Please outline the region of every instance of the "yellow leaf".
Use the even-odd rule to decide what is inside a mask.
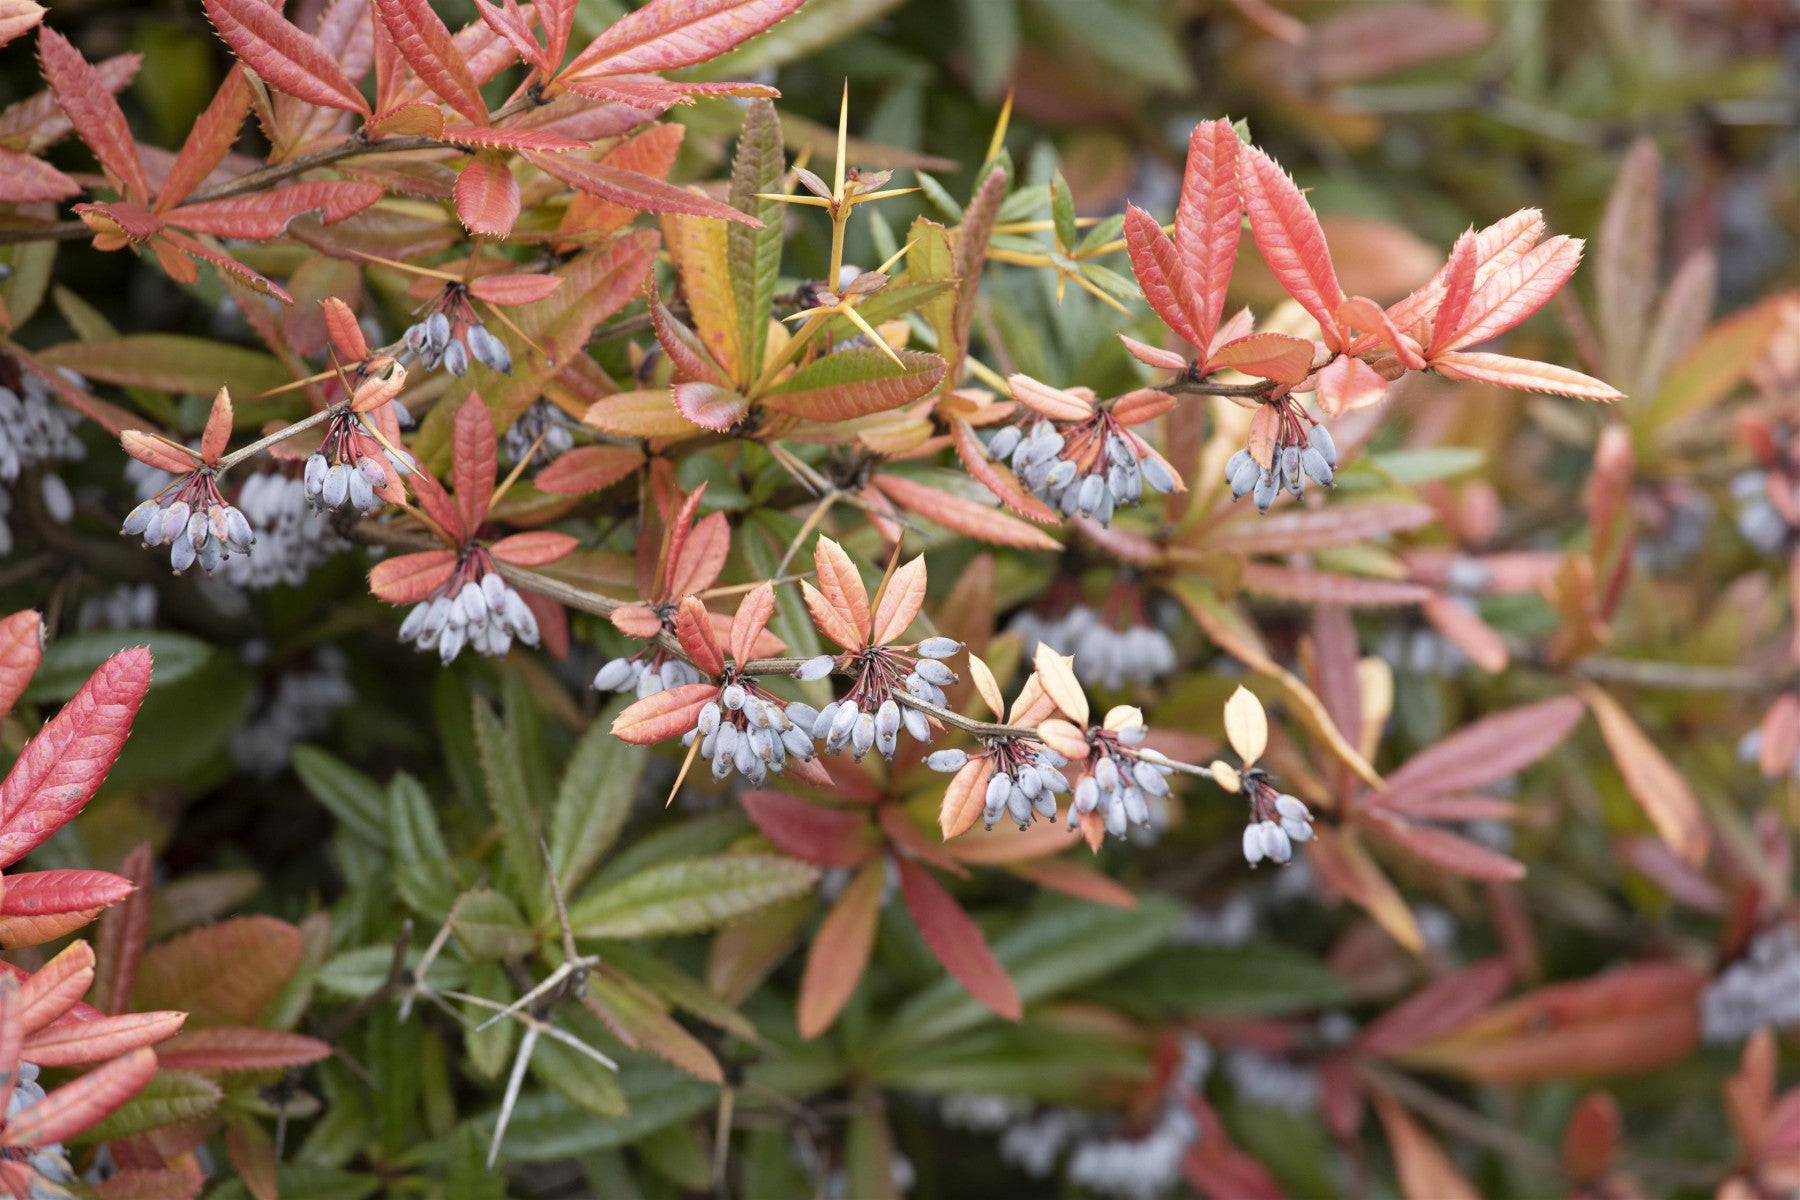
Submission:
[[[1239,756],[1246,769],[1254,765],[1266,750],[1268,731],[1266,715],[1259,699],[1240,685],[1224,705],[1224,723],[1228,741]]]
[[[1043,689],[1063,712],[1078,725],[1084,727],[1088,724],[1089,710],[1087,698],[1072,669],[1073,656],[1060,656],[1045,643],[1039,643],[1034,658],[1034,666]]]
[[[985,661],[971,652],[967,657],[974,686],[983,701],[998,719],[1004,712],[1004,700],[993,673]]]

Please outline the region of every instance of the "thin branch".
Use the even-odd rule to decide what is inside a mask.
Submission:
[[[221,473],[268,448],[328,420],[344,411],[350,401],[314,413],[301,420],[265,436],[223,457],[214,467],[215,472]]]

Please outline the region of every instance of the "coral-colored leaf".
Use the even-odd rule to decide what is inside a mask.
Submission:
[[[101,908],[121,900],[131,892],[134,886],[130,880],[109,872],[84,869],[57,869],[16,874],[6,877],[4,893],[0,898],[0,917],[36,916]]]
[[[0,203],[32,203],[62,200],[81,194],[81,184],[41,159],[0,147]]]
[[[472,392],[455,413],[452,440],[452,475],[457,509],[461,516],[463,534],[472,535],[484,521],[494,492],[497,461],[497,447],[492,417],[487,406],[478,393]]]
[[[1169,328],[1204,354],[1211,340],[1211,330],[1203,330],[1188,305],[1199,297],[1189,284],[1176,247],[1150,214],[1134,205],[1128,204],[1123,228],[1127,251],[1136,277],[1148,304]]]
[[[809,949],[798,996],[796,1017],[800,1036],[812,1039],[828,1029],[851,996],[865,971],[875,935],[885,881],[884,864],[877,862],[865,866],[842,892],[821,923]]]
[[[554,562],[566,556],[578,546],[578,540],[570,534],[546,530],[535,530],[509,535],[492,544],[488,549],[494,558],[518,566],[539,566]]]
[[[300,967],[304,950],[300,928],[271,916],[255,915],[230,918],[189,932],[150,948],[141,962],[133,993],[134,1006],[145,1009],[187,1009],[192,1027],[256,1025]]]
[[[342,73],[333,54],[315,38],[303,32],[282,17],[279,10],[263,0],[203,0],[206,13],[220,35],[238,57],[272,87],[310,103],[367,115],[371,110],[358,89]]]
[[[505,238],[510,234],[521,208],[519,185],[502,155],[494,151],[482,151],[471,158],[458,175],[454,191],[454,199],[459,218],[471,234]]]
[[[1431,317],[1433,329],[1430,343],[1435,347],[1447,343],[1461,327],[1474,296],[1477,267],[1477,236],[1471,229],[1457,239],[1445,268],[1443,300]]]
[[[672,544],[670,565],[666,584],[667,594],[672,598],[704,591],[715,583],[729,553],[730,531],[728,520],[723,511],[709,515],[694,525],[677,549]]]
[[[19,1021],[24,1033],[29,1035],[62,1017],[74,1008],[93,982],[95,958],[92,948],[84,941],[77,941],[68,946],[23,982],[20,994]]]
[[[0,0],[0,46],[5,45],[38,25],[42,20],[47,10],[33,0]]]
[[[809,582],[804,579],[801,583],[803,598],[818,629],[839,646],[847,650],[861,650],[865,644],[865,636],[857,630],[829,599]]]
[[[749,401],[740,393],[730,388],[698,380],[690,380],[674,384],[672,390],[673,401],[676,409],[686,419],[703,428],[717,432],[727,432],[744,419],[750,408]]]
[[[495,5],[489,0],[476,0],[477,10],[482,20],[510,43],[523,61],[537,67],[547,76],[554,72],[558,64],[549,60],[544,47],[537,42],[531,31],[530,17],[518,7],[517,0],[504,0],[504,7]]]
[[[228,390],[222,386],[216,394],[203,430],[200,451],[203,461],[215,464],[226,451],[233,424],[233,406]]]
[[[1122,395],[1111,402],[1110,409],[1114,419],[1127,426],[1140,425],[1172,411],[1177,399],[1171,394],[1158,388],[1141,388]]]
[[[126,199],[141,204],[149,201],[149,189],[137,147],[119,104],[96,70],[64,36],[45,25],[39,29],[39,52],[44,75],[59,106],[108,174],[119,184]]]
[[[1505,994],[1513,974],[1504,959],[1493,958],[1468,966],[1438,978],[1364,1027],[1355,1045],[1360,1052],[1384,1058],[1452,1032],[1489,1009]]]
[[[195,1200],[205,1183],[205,1178],[198,1169],[127,1168],[119,1171],[94,1187],[93,1191],[103,1200]]]
[[[1388,776],[1384,802],[1401,803],[1411,799],[1471,791],[1504,780],[1542,759],[1567,738],[1582,717],[1582,702],[1573,696],[1563,696],[1491,714],[1453,733],[1410,758]]]
[[[770,791],[746,792],[741,800],[747,814],[767,839],[780,851],[821,867],[855,867],[868,861],[877,841],[875,829],[864,813],[829,808],[788,794]]]
[[[690,684],[656,693],[631,705],[616,718],[611,727],[613,735],[633,744],[650,744],[680,735],[695,727],[701,708],[718,698],[719,688],[712,684]]]
[[[372,568],[369,576],[371,593],[386,602],[398,605],[418,603],[449,580],[456,570],[457,555],[451,550],[438,549],[407,554],[383,560]]]
[[[43,1067],[64,1067],[89,1064],[162,1042],[179,1032],[186,1020],[186,1014],[178,1011],[157,1011],[108,1016],[87,1015],[79,1008],[29,1036],[24,1043],[29,1060]]]
[[[675,635],[693,664],[707,675],[716,676],[722,674],[724,667],[723,655],[709,614],[701,600],[689,594],[680,603],[675,622]]]
[[[695,331],[672,314],[653,291],[650,300],[650,314],[658,343],[669,358],[677,380],[707,382],[726,389],[732,386],[727,373],[717,362]]]
[[[894,641],[904,634],[922,608],[926,593],[927,576],[924,556],[917,556],[896,570],[883,593],[874,613],[870,639],[870,645],[884,645]]]
[[[1598,1179],[1608,1170],[1617,1151],[1622,1130],[1622,1115],[1617,1101],[1607,1092],[1595,1091],[1585,1095],[1571,1115],[1565,1128],[1562,1150],[1563,1170],[1576,1185],[1584,1185]]]
[[[1680,858],[1692,865],[1704,860],[1711,840],[1707,823],[1689,783],[1612,695],[1593,685],[1584,685],[1578,690],[1593,714],[1631,795],[1642,806],[1660,836]]]
[[[1524,877],[1527,868],[1519,861],[1472,840],[1438,827],[1415,823],[1378,813],[1365,827],[1426,863],[1449,873],[1468,878],[1495,881],[1514,881]]]
[[[1414,583],[1337,574],[1303,567],[1287,567],[1258,562],[1243,564],[1240,581],[1245,589],[1258,594],[1300,603],[1319,603],[1377,607],[1420,603],[1432,595],[1429,589]]]
[[[775,597],[772,583],[765,581],[745,595],[740,602],[732,621],[729,638],[731,656],[741,666],[755,658],[757,643],[763,638],[765,629],[775,612]]]
[[[841,545],[830,538],[821,536],[815,545],[815,569],[819,591],[835,612],[843,625],[855,630],[859,638],[867,639],[871,621],[871,613],[868,594],[859,571]],[[846,643],[839,641],[847,649],[858,649],[867,642]]]
[[[637,172],[590,161],[574,155],[557,155],[524,148],[523,156],[546,174],[578,190],[638,211],[677,213],[720,219],[761,227],[760,221],[704,194]]]
[[[993,758],[984,757],[968,761],[950,781],[940,808],[939,823],[943,839],[947,841],[960,836],[972,828],[981,815],[985,804],[985,792],[994,771]]]
[[[0,620],[0,718],[10,713],[37,670],[42,655],[44,632],[41,614],[35,610],[24,610]]]
[[[1256,333],[1227,343],[1209,356],[1205,369],[1209,371],[1225,368],[1291,385],[1300,383],[1311,373],[1314,346],[1308,340],[1277,333]]]
[[[350,362],[362,362],[370,357],[371,352],[359,322],[353,310],[341,299],[332,295],[321,302],[324,323],[330,340],[343,360]]]
[[[213,250],[195,239],[173,229],[165,229],[152,245],[165,269],[174,269],[170,257],[164,254],[164,248],[171,248],[181,254],[204,260],[261,294],[272,296],[286,304],[292,304],[292,297],[281,287],[245,264]],[[191,283],[196,274],[191,264],[187,264],[186,274],[174,276],[183,282]]]
[[[1609,384],[1571,369],[1545,363],[1486,352],[1456,351],[1434,357],[1433,368],[1445,378],[1489,383],[1513,389],[1607,402],[1621,400],[1623,395]]]
[[[621,74],[663,71],[696,64],[718,56],[766,30],[800,7],[804,0],[654,0],[615,22],[570,63],[564,76]]]
[[[201,464],[195,452],[160,435],[133,429],[125,431],[121,436],[121,446],[128,455],[147,465],[178,475],[188,474]]]
[[[993,461],[975,435],[974,428],[965,420],[957,419],[952,421],[952,434],[958,456],[970,475],[989,489],[1004,506],[1033,520],[1044,522],[1055,522],[1058,516],[1036,497],[1025,491],[1011,470]]]
[[[452,108],[478,126],[489,124],[488,111],[470,66],[440,18],[433,11],[428,0],[371,0],[372,8],[403,58],[427,87]]]
[[[1581,258],[1582,241],[1560,235],[1542,243],[1484,283],[1469,302],[1464,325],[1452,336],[1438,343],[1444,350],[1455,350],[1485,342],[1518,325],[1547,303],[1575,272]]]
[[[38,1147],[65,1140],[89,1128],[125,1104],[148,1084],[157,1071],[157,1055],[150,1048],[140,1048],[64,1085],[8,1120],[8,1142],[16,1146]]]
[[[583,446],[566,452],[537,474],[532,483],[539,491],[559,495],[585,495],[602,490],[633,475],[645,462],[643,451],[636,447],[606,446]]]
[[[152,661],[149,649],[133,648],[115,654],[99,667],[77,693],[26,745],[0,787],[0,866],[9,865],[40,844],[75,815],[94,794],[120,752],[150,682]]]
[[[235,1071],[281,1069],[303,1065],[330,1057],[333,1047],[318,1039],[280,1030],[251,1027],[215,1027],[184,1032],[158,1050],[158,1057],[164,1067],[200,1071]]]
[[[1035,550],[1057,550],[1061,545],[1042,530],[991,506],[933,488],[908,477],[890,473],[875,475],[873,486],[902,507],[946,529],[995,544]]]
[[[183,206],[165,214],[169,223],[191,231],[231,238],[266,239],[280,236],[294,219],[316,212],[327,225],[347,218],[372,206],[386,194],[381,184],[341,181],[300,184],[266,193]]]
[[[39,945],[58,939],[90,923],[103,910],[97,908],[69,910],[46,913],[12,915],[0,914],[0,948],[10,950]]]
[[[1197,125],[1190,136],[1181,198],[1176,217],[1174,241],[1183,269],[1183,284],[1193,292],[1186,300],[1187,310],[1194,314],[1196,331],[1210,340],[1220,323],[1227,289],[1237,254],[1241,223],[1242,197],[1239,179],[1240,143],[1230,121],[1223,118]],[[1206,341],[1197,344],[1204,351]]]
[[[1094,406],[1092,399],[1044,384],[1023,374],[1014,374],[1008,378],[1008,385],[1013,398],[1044,417],[1065,422],[1081,422],[1093,416]]]
[[[1150,345],[1124,334],[1118,334],[1120,339],[1129,353],[1145,364],[1161,369],[1178,371],[1184,369],[1188,364],[1187,358],[1182,354]]]
[[[1394,1158],[1403,1200],[1479,1200],[1480,1194],[1456,1169],[1443,1150],[1417,1122],[1385,1091],[1375,1088],[1370,1096],[1383,1126]]]
[[[157,195],[155,210],[164,211],[178,205],[218,167],[236,141],[243,122],[251,111],[252,93],[242,64],[235,64],[227,73],[212,101],[196,121],[186,138],[175,162],[170,168]]]
[[[1316,394],[1321,408],[1327,416],[1334,418],[1380,403],[1386,396],[1389,381],[1359,358],[1344,356],[1338,358],[1320,370],[1316,376]]]
[[[1207,549],[1242,554],[1285,554],[1331,549],[1423,527],[1433,522],[1435,514],[1429,505],[1393,501],[1385,502],[1335,504],[1321,510],[1290,509],[1252,520],[1239,521],[1219,531],[1207,542]]]
[[[1334,315],[1344,299],[1318,218],[1292,179],[1264,151],[1248,146],[1240,152],[1244,198],[1255,242],[1268,266],[1285,290],[1318,322],[1328,347],[1337,348],[1342,342]]]
[[[904,901],[927,944],[943,965],[977,1000],[1007,1020],[1018,1020],[1022,1014],[1022,1005],[1016,987],[994,955],[977,926],[926,868],[909,858],[896,858]]]
[[[440,136],[445,140],[466,146],[519,151],[531,151],[554,155],[589,149],[588,143],[550,130],[516,126],[458,125],[446,125]]]
[[[479,277],[469,284],[470,294],[488,303],[503,306],[514,306],[534,303],[546,299],[558,290],[563,281],[561,276],[541,274],[498,274]]]
[[[1436,592],[1422,603],[1422,612],[1438,631],[1464,653],[1483,671],[1497,673],[1505,669],[1510,658],[1504,639],[1474,611],[1451,597]]]
[[[137,968],[147,942],[149,923],[149,896],[154,860],[149,844],[141,843],[126,855],[120,867],[120,872],[133,882],[135,890],[122,903],[110,908],[101,916],[95,942],[96,976],[91,1002],[100,1012],[118,1015],[126,1010]]]

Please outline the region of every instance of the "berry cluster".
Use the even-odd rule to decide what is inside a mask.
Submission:
[[[988,452],[995,460],[1009,460],[1013,471],[1039,499],[1065,516],[1081,515],[1109,525],[1116,507],[1139,505],[1145,487],[1164,494],[1175,492],[1179,486],[1170,468],[1137,437],[1122,426],[1107,409],[1096,407],[1087,418],[1061,431],[1049,418],[1039,418],[1028,429],[1018,424],[1001,429],[988,444]]]
[[[412,608],[399,629],[400,641],[414,643],[421,652],[435,649],[446,666],[466,645],[489,657],[504,657],[515,638],[528,645],[537,645],[540,633],[535,616],[519,592],[501,579],[484,547],[471,546],[463,553],[452,576]]]
[[[326,512],[348,506],[363,514],[377,512],[388,503],[381,493],[390,483],[390,470],[402,476],[411,474],[417,465],[405,450],[385,446],[364,415],[351,411],[335,413],[327,423],[319,448],[306,458],[303,476],[304,496],[317,511]]]
[[[1141,747],[1148,733],[1137,710],[1123,706],[1108,713],[1104,726],[1089,729],[1086,734],[1089,749],[1086,768],[1076,783],[1067,823],[1073,829],[1085,814],[1097,812],[1101,817],[1108,835],[1124,837],[1130,824],[1147,825],[1151,822],[1149,798],[1166,798],[1170,790],[1167,779],[1174,769],[1158,751]]]
[[[869,647],[849,657],[849,666],[858,674],[847,695],[821,709],[811,728],[813,738],[824,740],[826,749],[835,753],[850,749],[858,762],[872,747],[890,761],[897,749],[899,731],[903,728],[916,741],[927,745],[932,739],[931,721],[922,711],[903,705],[895,698],[898,690],[928,703],[943,706],[947,702],[942,688],[957,683],[958,675],[942,662],[962,650],[961,643],[946,637],[930,637],[912,647],[884,645]],[[798,677],[804,681],[824,677],[836,666],[832,656],[823,655],[804,664]]]
[[[1250,493],[1259,511],[1266,513],[1284,487],[1296,497],[1303,496],[1308,478],[1329,489],[1333,485],[1338,453],[1329,431],[1291,400],[1273,402],[1279,405],[1275,437],[1269,465],[1264,467],[1248,448],[1238,450],[1227,462],[1224,475],[1235,501]]]
[[[1278,792],[1266,771],[1253,767],[1241,772],[1240,786],[1250,804],[1250,820],[1243,831],[1242,846],[1246,861],[1253,867],[1265,859],[1284,865],[1292,858],[1293,843],[1309,841],[1313,836],[1312,815],[1303,802],[1293,795]]]
[[[501,340],[486,329],[476,316],[466,288],[460,284],[450,284],[432,303],[429,315],[407,328],[403,336],[405,347],[400,356],[402,362],[418,361],[427,371],[442,365],[451,375],[459,377],[466,373],[472,361],[481,363],[502,374],[510,374],[512,364],[509,351]]]
[[[1004,813],[1022,829],[1027,828],[1035,817],[1053,821],[1057,814],[1057,795],[1069,793],[1071,786],[1061,770],[1069,759],[1046,746],[1021,738],[983,739],[985,750],[972,757],[958,748],[935,751],[926,760],[932,770],[948,773],[958,772],[973,758],[990,757],[995,769],[986,786],[982,816],[986,827],[991,829]]]
[[[120,531],[127,536],[140,536],[145,547],[168,545],[172,568],[178,575],[197,562],[208,575],[218,570],[232,553],[248,556],[257,539],[245,513],[225,501],[210,467],[183,475],[156,496],[139,503],[127,516]]]
[[[302,584],[315,567],[351,546],[327,521],[318,520],[311,510],[311,502],[302,478],[280,468],[249,475],[239,488],[235,503],[258,532],[258,553],[227,559],[222,577],[236,586],[253,589]]]
[[[816,755],[813,740],[808,731],[817,714],[804,704],[785,704],[759,686],[755,679],[727,669],[718,698],[701,708],[696,726],[681,738],[683,746],[692,746],[698,738],[700,755],[710,760],[714,780],[725,780],[734,770],[754,786],[762,786],[769,773],[782,774],[789,757],[808,762]]]
[[[554,404],[541,399],[536,401],[509,427],[500,440],[499,449],[506,462],[516,464],[530,459],[538,466],[547,465],[574,446],[573,426],[569,418]]]

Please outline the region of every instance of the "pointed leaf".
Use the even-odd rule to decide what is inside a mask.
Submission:
[[[1690,864],[1699,864],[1707,855],[1710,839],[1707,823],[1689,784],[1616,699],[1596,686],[1584,685],[1578,690],[1593,714],[1630,794],[1644,809],[1661,837],[1679,857]]]
[[[1449,379],[1489,383],[1513,389],[1607,402],[1623,399],[1622,394],[1610,385],[1586,375],[1564,367],[1492,353],[1465,351],[1456,351],[1435,357],[1432,364],[1437,373]]]
[[[272,87],[313,104],[331,107],[368,116],[371,110],[358,89],[340,71],[335,56],[313,37],[303,32],[282,17],[279,10],[262,0],[204,0],[204,10],[222,39],[245,64]]]
[[[149,1048],[140,1048],[56,1089],[42,1100],[8,1119],[7,1133],[9,1144],[27,1147],[40,1147],[67,1140],[98,1123],[140,1092],[157,1072],[157,1055]]]
[[[233,917],[189,932],[150,948],[141,962],[132,998],[134,1006],[141,1009],[187,1009],[191,1027],[255,1025],[301,967],[304,948],[300,928],[266,915]]]
[[[456,411],[453,429],[452,470],[456,507],[462,522],[460,533],[470,537],[485,521],[494,491],[497,460],[497,448],[492,416],[479,394],[472,391]]]
[[[741,666],[754,658],[756,645],[775,613],[775,601],[773,583],[765,581],[745,595],[740,602],[731,624],[729,644],[732,657]]]
[[[1480,1193],[1460,1174],[1441,1148],[1405,1111],[1387,1092],[1377,1089],[1370,1093],[1374,1106],[1383,1126],[1394,1158],[1403,1200],[1480,1200]]]
[[[452,108],[479,126],[489,124],[488,111],[470,67],[442,21],[433,11],[428,0],[371,0],[373,10],[407,63],[427,87]]]
[[[925,867],[908,858],[897,858],[903,899],[927,944],[949,972],[973,997],[1005,1019],[1018,1021],[1023,1010],[1017,989],[975,924]]]
[[[546,174],[573,188],[637,211],[679,213],[759,226],[758,220],[704,194],[638,172],[589,161],[575,155],[559,155],[524,148],[522,155]]]
[[[149,189],[137,147],[118,102],[94,68],[66,38],[46,25],[39,29],[39,53],[44,75],[57,101],[80,137],[112,179],[118,182],[127,201],[148,203]]]
[[[922,607],[926,594],[926,568],[923,556],[917,556],[896,570],[882,594],[874,615],[870,638],[870,645],[884,645],[896,640],[906,632]]]
[[[924,485],[909,477],[891,473],[880,473],[874,477],[874,487],[897,503],[924,518],[947,529],[994,544],[1039,550],[1057,550],[1061,545],[1046,532],[988,505]]]
[[[1313,343],[1307,340],[1277,333],[1258,333],[1229,342],[1208,357],[1205,370],[1210,371],[1225,368],[1287,384],[1298,384],[1312,373]]]
[[[1334,316],[1344,299],[1318,218],[1292,179],[1262,150],[1246,146],[1240,153],[1244,198],[1254,239],[1270,269],[1286,291],[1318,322],[1328,346],[1334,348],[1343,342]]]
[[[1441,343],[1441,349],[1455,350],[1486,342],[1518,325],[1550,301],[1573,274],[1582,256],[1582,241],[1560,235],[1543,242],[1483,284],[1469,303],[1467,320],[1455,336]]]
[[[24,610],[0,620],[0,717],[9,714],[31,681],[42,658],[44,631],[41,615],[35,610]]]
[[[369,579],[371,593],[386,602],[399,605],[420,603],[448,581],[456,571],[458,559],[456,552],[448,550],[429,550],[384,559],[371,569]]]
[[[30,1035],[23,1043],[30,1061],[42,1067],[64,1067],[90,1064],[164,1042],[180,1031],[186,1019],[186,1013],[170,1011],[132,1013],[114,1016],[85,1016],[77,1010]]]
[[[551,530],[535,530],[510,535],[493,543],[488,549],[493,557],[513,565],[529,567],[546,565],[565,557],[577,547],[579,541],[571,535]]]
[[[579,938],[638,938],[695,932],[713,928],[742,915],[810,891],[818,878],[817,868],[775,855],[730,854],[653,865],[624,880],[591,891],[570,904],[570,920]]]
[[[866,969],[875,934],[885,880],[885,866],[879,860],[864,867],[841,893],[814,936],[803,973],[797,1003],[797,1025],[802,1038],[814,1038],[829,1028],[853,994]]]
[[[634,703],[616,718],[611,727],[614,735],[625,741],[640,745],[650,744],[680,736],[696,726],[701,709],[718,698],[719,688],[714,684],[688,684],[651,695]]]
[[[236,64],[227,73],[212,101],[196,121],[158,192],[155,207],[160,213],[178,205],[218,167],[236,142],[243,123],[251,111],[252,91],[241,64]]]
[[[1189,307],[1198,297],[1197,289],[1190,285],[1177,248],[1150,214],[1128,203],[1124,226],[1125,242],[1136,278],[1148,304],[1170,329],[1203,353],[1211,342],[1211,331],[1204,331]]]
[[[563,75],[610,75],[663,71],[697,64],[720,55],[766,30],[800,7],[803,0],[654,0],[613,23],[570,64]]]
[[[1409,759],[1388,776],[1383,803],[1402,803],[1408,799],[1473,791],[1509,778],[1548,755],[1571,733],[1582,717],[1582,702],[1574,696],[1564,696],[1491,714],[1455,732]]]
[[[841,625],[855,631],[856,641],[847,643],[839,639],[838,632],[821,625],[821,629],[846,649],[859,649],[868,644],[866,640],[871,622],[871,613],[867,591],[858,569],[839,543],[821,535],[815,546],[815,571],[818,582],[818,592],[834,611]],[[812,607],[810,595],[807,602]]]
[[[877,347],[859,347],[824,356],[802,368],[774,390],[760,397],[763,406],[816,422],[841,421],[898,408],[931,394],[943,380],[947,365],[938,355],[910,350],[895,351],[899,363]]]
[[[457,177],[454,198],[458,215],[465,228],[472,234],[504,238],[509,235],[520,213],[521,203],[518,183],[500,152],[482,151],[471,158]]]
[[[240,1071],[282,1069],[300,1066],[329,1057],[333,1051],[329,1044],[318,1039],[280,1030],[249,1027],[217,1027],[184,1032],[156,1052],[163,1067],[199,1071]]]

